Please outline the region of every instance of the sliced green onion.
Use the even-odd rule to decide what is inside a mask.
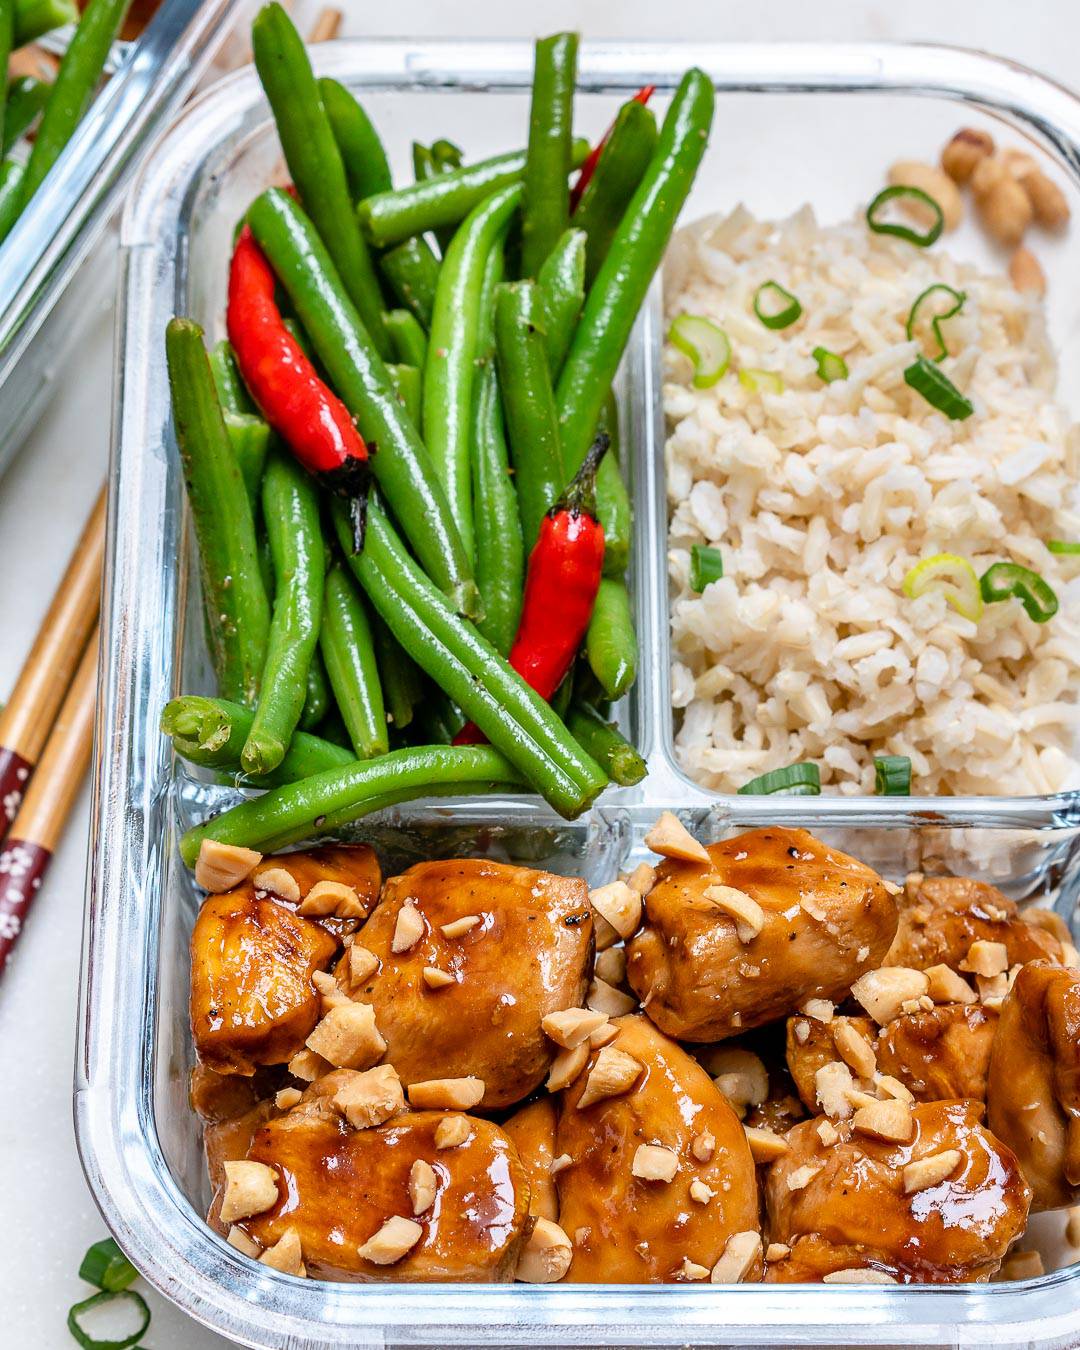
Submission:
[[[704,317],[683,313],[674,320],[669,331],[668,338],[672,345],[689,358],[694,366],[693,385],[698,388],[708,388],[715,384],[727,370],[731,355],[730,342],[724,330]]]
[[[817,375],[827,383],[847,378],[849,374],[848,366],[842,357],[821,346],[816,346],[811,354],[817,364]]]
[[[78,1271],[80,1279],[108,1292],[118,1292],[127,1288],[137,1277],[138,1273],[111,1237],[94,1244],[87,1250]]]
[[[1047,541],[1046,546],[1049,552],[1053,554],[1071,556],[1076,555],[1080,555],[1080,543],[1074,542],[1052,539]]]
[[[876,791],[878,795],[910,795],[912,766],[910,758],[906,756],[889,755],[874,757]]]
[[[711,583],[723,577],[723,563],[721,551],[717,548],[699,544],[694,544],[691,549],[690,581],[691,589],[700,594]]]
[[[916,337],[915,328],[919,318],[919,312],[929,298],[939,292],[946,293],[952,300],[950,307],[935,312],[929,324],[938,345],[938,352],[931,357],[936,362],[948,355],[948,348],[941,331],[941,323],[959,313],[962,309],[967,298],[965,292],[956,290],[944,283],[935,283],[923,291],[915,300],[908,315],[905,328],[907,337],[910,341]]]
[[[71,1335],[84,1350],[127,1350],[137,1344],[149,1326],[151,1318],[150,1310],[141,1296],[129,1289],[118,1291],[104,1290],[72,1306],[68,1313],[67,1324]],[[141,1323],[137,1330],[118,1340],[94,1338],[79,1325],[78,1318],[96,1307],[121,1299],[132,1303],[140,1315]]]
[[[904,370],[904,381],[931,404],[952,420],[964,420],[974,412],[973,404],[961,394],[939,367],[920,355],[913,364]]]
[[[782,378],[779,373],[758,368],[744,367],[738,373],[739,380],[743,387],[752,392],[772,393],[779,394],[784,392],[784,386]]]
[[[755,293],[753,303],[754,312],[764,326],[772,330],[779,330],[787,327],[796,322],[803,312],[801,304],[793,294],[774,280],[769,280],[761,285]]]
[[[916,599],[931,589],[940,590],[949,606],[971,621],[977,622],[983,612],[983,598],[978,577],[969,561],[957,555],[942,553],[921,561],[910,569],[903,580],[902,589],[909,598]]]
[[[866,215],[867,224],[873,232],[898,237],[920,247],[929,247],[940,237],[944,227],[944,214],[939,204],[925,191],[909,185],[894,185],[885,188],[875,196],[867,208]],[[930,228],[922,233],[898,222],[889,221],[881,218],[881,212],[889,203],[898,199],[915,201],[930,208],[934,215],[934,222]]]
[[[772,795],[776,794],[797,795],[820,795],[820,772],[816,763],[798,763],[767,772],[753,779],[739,788],[737,793],[748,795]]]
[[[979,580],[982,598],[989,604],[1015,597],[1019,599],[1028,617],[1037,623],[1045,623],[1057,613],[1059,604],[1056,593],[1040,575],[1032,570],[1016,563],[1002,562],[991,565]]]

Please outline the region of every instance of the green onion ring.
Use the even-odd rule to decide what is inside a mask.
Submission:
[[[983,599],[978,578],[970,562],[959,555],[941,553],[922,560],[909,569],[902,582],[903,593],[909,598],[917,599],[931,589],[940,591],[950,607],[972,622],[978,622],[983,612]]]
[[[149,1326],[151,1318],[150,1310],[141,1296],[132,1290],[126,1289],[119,1291],[103,1290],[72,1306],[68,1313],[67,1324],[71,1335],[84,1350],[128,1350],[139,1342]],[[139,1312],[142,1320],[138,1330],[119,1340],[109,1340],[94,1338],[79,1325],[78,1318],[91,1309],[116,1300],[131,1301]]]
[[[769,393],[780,394],[784,392],[783,380],[780,373],[759,368],[745,367],[738,371],[739,382],[746,389],[751,392]]]
[[[728,368],[731,352],[730,342],[725,331],[701,315],[681,314],[674,320],[669,331],[668,341],[691,360],[694,366],[693,385],[698,388],[709,388],[719,380]]]
[[[907,185],[894,185],[885,188],[874,197],[866,211],[866,218],[869,228],[876,233],[890,235],[903,239],[919,247],[930,247],[940,236],[944,227],[944,216],[941,206],[927,193],[921,189]],[[881,209],[891,201],[903,198],[911,199],[929,207],[935,214],[935,222],[924,234],[902,224],[876,219]]]
[[[912,770],[911,760],[908,756],[888,755],[874,757],[876,791],[878,795],[910,795]]]
[[[699,594],[712,582],[723,577],[723,561],[720,549],[706,545],[694,544],[691,549],[690,582],[691,589]]]
[[[817,346],[812,351],[811,355],[817,364],[817,373],[820,378],[827,383],[847,378],[849,374],[848,366],[842,357],[821,346]]]
[[[754,294],[753,305],[754,312],[763,325],[771,330],[781,330],[796,322],[803,312],[801,304],[793,294],[774,280],[769,280],[761,285]],[[763,310],[763,300],[774,297],[781,303],[781,308],[769,311]]]
[[[1008,562],[1000,562],[992,565],[980,578],[980,591],[985,602],[992,603],[1015,597],[1019,599],[1028,617],[1036,623],[1045,623],[1057,613],[1059,604],[1056,594],[1046,581],[1036,572],[1019,564]]]
[[[117,1292],[124,1290],[137,1278],[138,1272],[111,1237],[93,1244],[87,1251],[78,1270],[79,1278],[103,1290]]]
[[[1080,542],[1075,542],[1052,539],[1047,541],[1046,546],[1049,552],[1056,555],[1069,556],[1080,555]]]
[[[974,405],[965,397],[939,368],[924,356],[920,355],[913,364],[905,369],[903,376],[905,382],[929,403],[952,420],[963,421],[974,412]]]
[[[949,354],[948,349],[940,328],[941,323],[959,313],[966,302],[966,293],[955,289],[944,283],[936,283],[926,288],[915,300],[908,315],[905,327],[906,335],[909,340],[914,340],[915,336],[914,330],[920,308],[927,299],[936,292],[945,292],[954,300],[951,307],[935,314],[931,321],[931,328],[938,345],[938,353],[931,358],[936,362],[941,360]]]
[[[739,795],[771,795],[775,794],[798,795],[820,795],[820,771],[816,763],[798,763],[767,772],[749,781],[737,790]]]

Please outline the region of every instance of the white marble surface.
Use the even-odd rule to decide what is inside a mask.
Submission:
[[[0,987],[0,1071],[7,1099],[0,1113],[0,1151],[4,1180],[0,1204],[0,1346],[30,1350],[57,1350],[73,1344],[64,1326],[67,1307],[86,1292],[75,1276],[81,1254],[105,1232],[81,1176],[71,1127],[71,1085],[88,802],[85,791],[15,958]],[[454,7],[429,0],[397,0],[388,7],[338,0],[346,9],[348,34],[522,35],[574,26],[593,36],[656,36],[713,39],[924,39],[969,44],[1009,55],[1072,84],[1080,83],[1080,9],[1069,0],[1029,0],[1022,8],[1002,0],[873,0],[767,0],[759,4],[733,5],[714,0],[686,0],[659,10],[654,0],[553,0],[530,6],[475,0]],[[0,697],[9,689],[47,604],[104,470],[108,434],[112,328],[106,314],[92,333],[63,390],[0,485],[0,532],[5,572],[0,598]],[[206,1350],[226,1343],[196,1326],[154,1294],[149,1295],[155,1317],[146,1342],[157,1350]]]

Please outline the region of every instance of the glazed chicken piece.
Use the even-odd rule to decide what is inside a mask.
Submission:
[[[352,998],[374,1006],[376,1023],[388,1046],[386,1057],[405,1082],[476,1076],[486,1085],[481,1109],[494,1110],[522,1100],[544,1080],[557,1048],[540,1027],[546,1015],[582,1004],[587,989],[592,953],[592,920],[585,881],[479,859],[424,862],[387,881],[381,901],[356,940],[378,960],[374,971],[358,984],[351,981],[349,952],[337,968],[337,981]]]
[[[462,1142],[448,1144],[437,1136],[444,1112],[402,1112],[376,1127],[355,1129],[330,1105],[330,1095],[349,1071],[336,1071],[308,1089],[303,1103],[257,1131],[247,1158],[271,1166],[277,1174],[278,1199],[270,1209],[242,1221],[241,1228],[265,1249],[277,1243],[291,1227],[296,1231],[309,1277],[351,1281],[506,1281],[513,1278],[519,1251],[529,1226],[527,1176],[513,1146],[503,1131],[487,1120],[459,1115],[468,1130]]]
[[[826,1274],[845,1271],[858,1281],[874,1270],[896,1282],[952,1283],[986,1279],[997,1270],[1011,1242],[1025,1229],[1031,1193],[1014,1154],[981,1124],[984,1107],[974,1102],[936,1102],[912,1107],[909,1142],[891,1142],[855,1128],[860,1118],[828,1121],[823,1117],[798,1124],[786,1135],[789,1151],[772,1165],[765,1186],[769,1241],[788,1245],[791,1256],[768,1265],[767,1282],[821,1281]]]
[[[551,1166],[555,1158],[555,1141],[557,1121],[554,1099],[549,1096],[544,1096],[519,1109],[502,1123],[502,1128],[515,1147],[528,1178],[530,1194],[529,1213],[536,1217],[557,1221],[559,1212],[558,1196]]]
[[[1017,904],[993,886],[966,877],[926,877],[916,874],[908,878],[899,901],[899,922],[895,939],[883,965],[925,969],[940,964],[959,970],[975,940],[1005,944],[1008,967],[1043,958],[1063,964],[1060,918],[1049,911],[1031,908],[1022,916]]]
[[[896,907],[886,884],[873,870],[802,831],[772,827],[750,831],[708,848],[711,864],[669,860],[658,868],[658,882],[645,898],[646,923],[628,945],[627,979],[651,1018],[667,1035],[695,1042],[722,1040],[791,1013],[809,998],[833,999],[845,993],[860,974],[880,964],[896,930]]]
[[[350,888],[356,896],[356,905],[347,904],[348,914],[342,915],[331,910],[323,914],[307,913],[338,939],[356,930],[377,905],[382,881],[381,869],[374,851],[369,845],[327,845],[294,852],[266,856],[255,870],[253,880],[264,883],[272,882],[274,872],[282,871],[295,882],[295,892],[286,884],[283,889],[287,894],[279,893],[272,884],[267,887],[272,895],[304,908],[304,902],[318,883],[329,883]]]
[[[895,1078],[920,1102],[967,1099],[985,1101],[990,1049],[998,1019],[996,1010],[979,1004],[951,1003],[897,1017],[879,1029],[868,1016],[837,1016],[827,1023],[804,1015],[788,1019],[788,1064],[800,1096],[812,1113],[821,1109],[816,1093],[815,1076],[824,1065],[841,1059],[857,1072],[861,1066],[858,1051],[844,1055],[838,1045],[853,1032],[862,1038],[874,1055],[877,1073]]]
[[[1034,1194],[1033,1210],[1053,1209],[1080,1203],[1080,971],[1035,962],[1022,968],[1002,1006],[999,1025],[991,1053],[988,1088],[988,1118],[991,1129],[1015,1152]]]
[[[574,1245],[567,1281],[615,1283],[670,1282],[686,1278],[685,1261],[709,1273],[735,1234],[759,1232],[758,1201],[754,1165],[741,1123],[706,1073],[689,1055],[639,1014],[616,1019],[617,1035],[607,1046],[593,1052],[576,1080],[562,1093],[555,1149],[571,1161],[555,1174],[560,1203],[559,1223]],[[760,1251],[745,1277],[760,1277]],[[584,1107],[599,1090],[612,1092]],[[636,1061],[641,1070],[628,1082]]]

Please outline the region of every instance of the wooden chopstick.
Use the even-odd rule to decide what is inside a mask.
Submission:
[[[338,35],[343,18],[342,10],[327,5],[321,9],[308,35],[308,42],[313,44],[332,39]]]
[[[97,682],[98,634],[96,628],[85,650],[7,840],[0,849],[0,974],[4,969],[21,932],[30,906],[38,891],[89,764],[91,754]]]
[[[98,618],[102,564],[104,552],[106,498],[103,486],[6,706],[0,712],[0,841],[14,820],[29,780]]]

